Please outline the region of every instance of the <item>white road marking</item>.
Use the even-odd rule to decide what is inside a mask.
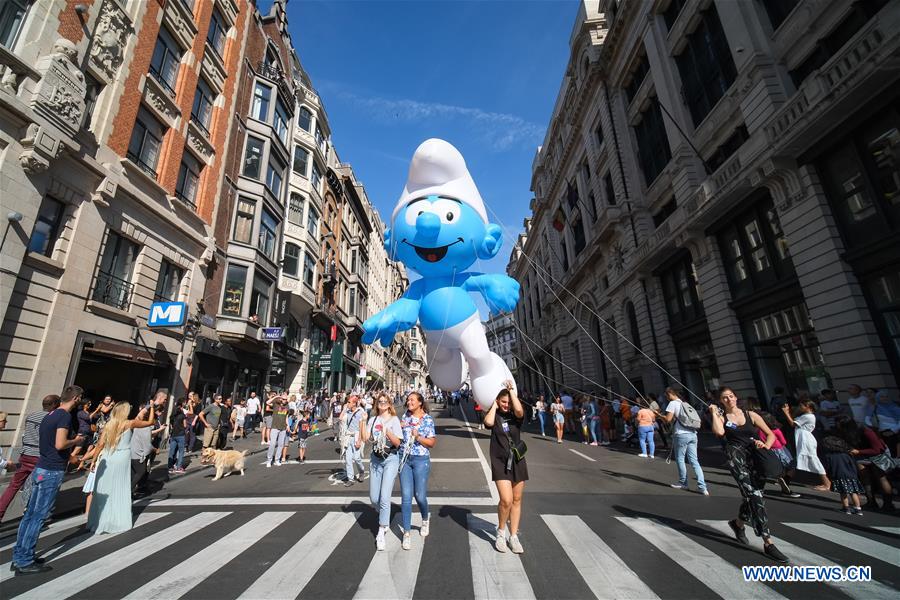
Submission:
[[[587,460],[592,462],[596,462],[596,459],[595,459],[576,450],[570,448],[569,450],[575,454]]]
[[[87,516],[83,514],[59,521],[55,521],[50,524],[47,529],[41,532],[42,535],[49,535],[50,533],[82,525],[87,522]],[[14,546],[17,533],[2,538],[5,539],[13,538],[12,542],[0,547],[0,551],[8,550]]]
[[[897,591],[874,580],[870,582],[827,582],[826,584],[837,588],[850,597],[859,600],[894,600],[897,596]],[[806,566],[839,566],[835,563],[824,557],[801,548],[780,538],[776,540],[776,547],[791,559],[791,564]],[[698,522],[733,539],[733,532],[726,521],[700,520]],[[760,539],[755,543],[751,542],[752,546],[759,551],[763,552],[763,545]]]
[[[89,530],[72,538],[64,540],[45,550],[40,551],[41,557],[48,562],[55,561],[117,536],[124,532],[97,535]],[[143,512],[138,516],[133,525],[132,530],[170,514],[169,512]],[[11,563],[0,564],[0,571],[6,571]]]
[[[203,506],[270,506],[336,505],[344,506],[359,502],[369,505],[370,501],[368,495],[356,496],[309,496],[269,497],[240,497],[188,498],[162,499],[148,504],[154,507]],[[462,496],[458,497],[428,497],[429,505],[472,506],[491,506],[497,504],[494,499],[484,496]]]
[[[266,512],[256,517],[228,534],[217,544],[215,552],[200,552],[189,560],[189,568],[173,568],[133,592],[125,597],[134,600],[166,600],[179,598],[201,583],[212,573],[235,558],[281,524],[295,513],[289,512]]]
[[[880,526],[872,527],[872,528],[883,532],[895,535],[900,535],[900,527]]]
[[[478,458],[481,463],[482,468],[487,484],[488,489],[491,495],[492,503],[495,504],[499,502],[499,495],[493,483],[490,468],[479,445],[473,429],[467,419],[464,408],[460,404],[460,411],[473,443]]]
[[[354,600],[373,600],[412,599],[415,588],[424,547],[427,538],[422,538],[415,529],[411,534],[412,549],[408,551],[401,549],[402,533],[399,517],[393,524],[386,537],[386,551],[376,551],[363,578],[354,596]]]
[[[896,567],[900,567],[900,550],[887,544],[823,524],[811,523],[783,523],[785,525],[841,546],[890,564]]]
[[[308,465],[328,464],[343,465],[346,463],[338,459],[309,459],[302,463],[292,459],[283,464],[283,466],[290,465],[299,465],[303,466]],[[480,462],[480,458],[431,458],[430,463],[476,463]],[[363,459],[364,464],[370,462],[370,459]],[[264,466],[266,462],[258,463]]]
[[[615,517],[693,575],[699,581],[723,598],[735,597],[736,591],[740,589],[739,596],[744,599],[783,600],[782,596],[764,584],[755,582],[745,582],[739,568],[721,558],[708,549],[672,528],[657,521],[641,518]]]
[[[496,538],[497,514],[471,514],[467,516],[471,571],[475,600],[513,598],[520,600],[534,599],[535,595],[519,556],[509,551],[501,553],[496,550],[493,543]],[[483,538],[490,538],[490,542]]]
[[[66,573],[17,597],[24,599],[68,598],[146,558],[151,555],[172,545],[230,514],[230,512],[204,512],[163,530]]]
[[[332,553],[357,520],[357,515],[350,513],[329,512],[305,535],[289,550],[278,559],[265,573],[261,574],[251,586],[240,595],[241,599],[257,599],[264,598],[268,600],[296,598]]]
[[[577,516],[543,515],[543,519],[595,596],[600,599],[626,599],[643,600],[658,599],[658,597],[592,529]]]

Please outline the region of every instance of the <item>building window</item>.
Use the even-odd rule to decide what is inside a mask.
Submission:
[[[900,366],[900,271],[895,267],[886,272],[868,280],[864,286],[872,299],[873,313],[877,320],[881,322],[881,327],[875,327],[885,339],[887,352],[895,368]]]
[[[604,140],[604,133],[602,123],[598,122],[595,132],[597,145],[598,148],[602,147]]]
[[[561,241],[562,261],[563,272],[567,272],[569,268],[569,262],[567,246],[565,238],[561,238],[560,243]]]
[[[130,281],[139,250],[138,245],[114,232],[110,231],[108,235],[97,276],[95,280],[92,300],[124,310],[128,308],[133,285]]]
[[[687,1],[688,0],[671,0],[667,8],[663,13],[663,17],[668,29],[671,30],[673,25],[677,19],[677,18]]]
[[[632,73],[630,81],[625,87],[626,94],[629,104],[633,99],[644,80],[649,73],[649,66],[646,55],[645,53],[640,57],[635,69]]]
[[[310,236],[317,239],[318,221],[318,216],[314,208],[310,205],[307,211],[307,230]]]
[[[742,123],[726,141],[722,143],[706,161],[707,166],[709,167],[710,171],[714,172],[738,150],[749,137],[746,127]]]
[[[349,288],[348,315],[356,315],[356,288]]]
[[[171,96],[175,96],[175,88],[182,52],[180,48],[166,28],[162,27],[159,31],[155,48],[152,57],[149,72]]]
[[[700,303],[693,264],[690,255],[686,253],[678,261],[660,274],[660,278],[670,323],[673,328],[689,323],[703,315],[702,307]]]
[[[616,199],[611,174],[612,173],[608,172],[604,177],[604,188],[606,197],[606,201],[608,206],[616,206]]]
[[[304,177],[308,177],[307,170],[308,170],[309,152],[304,148],[298,145],[294,147],[293,165],[292,166],[293,171]]]
[[[15,43],[31,2],[30,0],[6,0],[0,6],[0,44],[11,50]]]
[[[233,236],[236,241],[249,244],[251,242],[255,216],[255,202],[245,197],[240,197],[238,201],[236,215],[234,234]]]
[[[304,256],[303,279],[304,283],[313,289],[314,287],[315,261],[310,253],[306,252]]]
[[[316,191],[321,193],[321,185],[322,175],[317,163],[313,160],[312,169],[312,177],[311,181],[313,187]]]
[[[242,174],[246,177],[259,180],[261,173],[261,166],[264,149],[264,141],[248,135],[246,145],[244,162]]]
[[[675,199],[673,196],[669,201],[664,204],[661,209],[652,216],[654,228],[658,228],[661,224],[667,220],[669,216],[674,213],[677,208],[677,204]]]
[[[187,150],[183,154],[181,163],[175,192],[176,196],[184,201],[192,207],[196,206],[196,197],[201,170],[201,165]]]
[[[798,0],[762,0],[762,3],[769,18],[773,31],[778,29],[780,26],[797,5]]]
[[[62,203],[50,197],[45,197],[42,202],[34,224],[29,242],[28,251],[51,257],[60,232],[65,208]]]
[[[271,282],[257,274],[254,278],[250,307],[250,320],[263,326],[267,325],[268,319],[269,298],[271,286]]]
[[[288,122],[289,118],[286,109],[280,99],[281,98],[276,98],[275,109],[275,115],[273,125],[273,127],[278,137],[286,147],[288,144],[287,136],[288,130]]]
[[[210,25],[207,34],[207,41],[217,55],[221,58],[223,55],[227,31],[224,19],[218,9],[214,8],[211,19]]]
[[[159,275],[154,296],[154,302],[176,301],[179,296],[179,292],[182,280],[184,276],[184,270],[170,262],[166,260],[161,260]]]
[[[282,270],[284,274],[294,277],[298,276],[301,251],[299,247],[292,243],[286,243],[284,251],[284,255],[282,265]]]
[[[268,209],[263,208],[258,239],[258,249],[267,257],[274,260],[277,237],[277,233],[278,223],[276,219]]]
[[[639,157],[646,185],[649,186],[659,175],[671,159],[671,153],[658,99],[653,98],[649,106],[641,115],[641,121],[634,127],[635,135],[637,139]]]
[[[222,306],[222,314],[232,316],[240,316],[242,311],[242,305],[243,295],[245,290],[248,270],[247,267],[233,264],[229,264],[227,269]]]
[[[284,168],[273,155],[270,159],[267,170],[266,183],[269,189],[275,197],[280,197],[280,193],[282,184]]]
[[[191,121],[195,123],[208,137],[210,134],[209,129],[213,105],[216,96],[204,79],[201,77],[198,81],[191,113]]]
[[[315,129],[315,140],[320,149],[323,154],[325,153],[325,138],[318,124],[316,124]]]
[[[641,346],[640,334],[634,305],[632,301],[628,301],[625,306],[626,314],[629,324],[632,343],[640,350]]]
[[[723,30],[714,3],[708,8],[700,13],[700,21],[694,32],[686,36],[686,45],[682,53],[675,57],[683,85],[683,96],[692,116],[694,125],[698,126],[730,87],[736,78],[736,70],[729,46]]]
[[[134,162],[143,170],[155,178],[157,177],[156,168],[159,158],[162,141],[167,129],[151,113],[142,106],[140,106],[127,153],[127,157]]]
[[[304,201],[303,197],[295,193],[290,193],[288,212],[287,218],[289,223],[302,227],[303,223],[303,213]]]
[[[312,122],[312,114],[310,110],[305,106],[301,106],[298,113],[298,124],[300,128],[308,132],[311,132]]]
[[[96,108],[97,101],[104,88],[104,84],[97,80],[89,73],[85,73],[85,83],[86,87],[85,98],[85,109],[82,121],[82,127],[89,130],[92,121],[93,113]]]
[[[581,216],[579,216],[573,221],[572,228],[575,255],[577,255],[586,247],[586,241],[585,232]]]
[[[256,82],[251,108],[251,113],[252,117],[263,122],[267,122],[272,90],[270,87],[259,82]]]

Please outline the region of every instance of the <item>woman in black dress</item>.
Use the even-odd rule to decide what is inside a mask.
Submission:
[[[500,552],[506,552],[508,546],[512,552],[520,554],[524,552],[517,534],[521,515],[521,506],[525,483],[528,478],[527,465],[523,455],[519,460],[510,449],[510,440],[515,447],[521,447],[520,434],[524,418],[524,409],[514,389],[512,381],[507,381],[491,407],[484,416],[484,425],[491,429],[490,458],[492,478],[497,488],[500,499],[498,507],[498,527],[495,547]],[[506,535],[506,526],[509,521],[509,539]]]

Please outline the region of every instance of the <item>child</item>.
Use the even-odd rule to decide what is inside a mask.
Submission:
[[[831,480],[831,490],[840,494],[842,511],[849,515],[863,515],[859,493],[865,493],[865,489],[858,477],[857,465],[851,454],[856,440],[846,439],[850,437],[857,437],[855,423],[848,416],[839,416],[836,420],[836,429],[822,440],[825,467]],[[850,421],[852,426],[848,427],[847,421]]]
[[[796,464],[798,469],[820,475],[822,483],[812,489],[819,491],[830,491],[831,483],[820,460],[817,455],[817,442],[812,433],[816,423],[814,402],[807,398],[799,402],[796,409],[796,417],[792,416],[790,407],[787,403],[783,407],[783,411],[790,426],[794,427],[795,433],[795,443],[797,450]]]
[[[298,454],[297,461],[302,464],[305,463],[306,455],[307,440],[310,434],[311,429],[310,420],[310,413],[308,410],[304,410],[295,424],[294,432],[297,436],[298,442]]]
[[[787,445],[786,439],[780,428],[781,426],[779,422],[772,414],[765,412],[759,412],[760,415],[775,436],[775,441],[770,448],[778,457],[784,469],[784,475],[778,478],[777,481],[781,488],[782,494],[794,498],[799,498],[800,494],[792,492],[787,482],[787,480],[793,471],[793,457]],[[758,429],[758,436],[761,441],[766,442],[766,436],[761,429]]]

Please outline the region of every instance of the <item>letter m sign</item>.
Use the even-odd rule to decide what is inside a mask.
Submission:
[[[184,324],[186,316],[186,303],[182,302],[156,302],[151,305],[150,310],[150,314],[147,323],[148,327],[177,327]]]

